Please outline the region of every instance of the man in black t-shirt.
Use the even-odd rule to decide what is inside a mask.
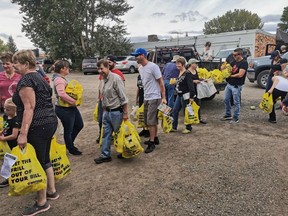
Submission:
[[[243,58],[243,52],[241,48],[238,48],[234,50],[233,55],[235,62],[232,69],[231,76],[225,80],[228,82],[225,88],[224,98],[225,108],[225,114],[223,118],[220,119],[224,121],[227,120],[233,120],[233,122],[237,123],[239,122],[240,106],[240,101],[242,88],[245,82],[246,74],[248,66],[248,65],[247,61]],[[234,106],[234,112],[233,117],[232,119],[231,108],[231,98],[233,98]]]

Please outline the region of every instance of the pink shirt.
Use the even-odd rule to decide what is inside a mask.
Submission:
[[[67,102],[72,105],[74,105],[76,101],[76,100],[71,97],[67,94],[66,95],[65,89],[68,83],[67,82],[64,78],[60,77],[56,77],[58,78],[55,78],[54,83],[55,89],[56,87],[57,94],[60,98],[66,102]],[[57,99],[56,104],[57,105],[59,105],[59,101]]]
[[[12,97],[13,94],[16,90],[17,85],[19,80],[20,80],[22,76],[20,74],[14,73],[14,75],[8,79],[5,72],[1,72],[0,75],[0,93],[1,107],[3,107],[5,100]]]

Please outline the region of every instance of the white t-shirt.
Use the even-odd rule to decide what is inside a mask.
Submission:
[[[281,76],[276,76],[279,80],[279,82],[276,86],[275,88],[281,91],[288,92],[288,80],[285,78]]]
[[[161,78],[162,76],[159,66],[154,63],[150,62],[149,61],[146,65],[139,68],[139,72],[141,77],[142,82],[144,91],[144,100],[150,100],[157,99],[161,99],[161,95],[160,86],[157,80]]]

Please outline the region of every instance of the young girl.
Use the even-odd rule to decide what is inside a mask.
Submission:
[[[8,144],[11,150],[15,147],[17,146],[17,139],[19,132],[19,125],[16,119],[16,105],[12,102],[12,98],[10,98],[6,100],[4,104],[4,110],[5,114],[3,116],[3,129],[0,134],[0,140],[3,141],[7,141]],[[0,183],[0,188],[6,187],[10,184],[8,184],[8,179]]]

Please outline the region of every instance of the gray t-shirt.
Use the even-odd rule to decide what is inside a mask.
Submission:
[[[161,78],[162,76],[159,66],[151,62],[148,62],[146,65],[139,68],[139,72],[142,80],[142,82],[144,89],[144,100],[150,100],[157,99],[161,99],[161,93],[159,84],[157,80]]]

